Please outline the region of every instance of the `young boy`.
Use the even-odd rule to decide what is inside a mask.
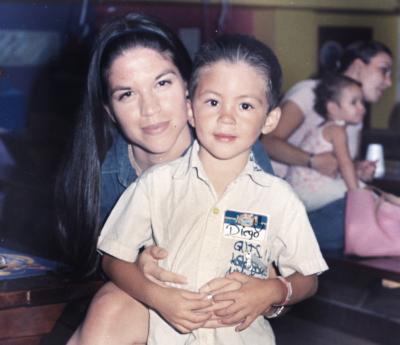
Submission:
[[[280,65],[272,51],[260,42],[247,36],[227,35],[202,47],[196,58],[189,88],[193,111],[189,116],[189,122],[195,128],[198,141],[185,156],[173,162],[149,169],[123,195],[107,221],[99,240],[98,249],[114,257],[106,256],[104,268],[106,272],[117,285],[121,274],[130,275],[134,286],[135,272],[128,272],[122,260],[133,262],[142,246],[154,243],[167,249],[169,254],[162,267],[187,276],[188,290],[197,291],[214,278],[227,276],[240,283],[237,290],[213,295],[216,304],[231,301],[230,305],[210,314],[207,309],[198,311],[205,318],[193,328],[175,326],[171,309],[178,308],[176,288],[159,287],[154,289],[154,299],[145,302],[159,313],[151,311],[148,344],[275,344],[271,325],[261,316],[273,306],[298,302],[314,293],[317,285],[317,274],[327,269],[310,226],[303,206],[286,182],[262,171],[252,158],[251,147],[261,133],[266,134],[274,129],[279,119],[280,110],[277,106],[281,79]],[[268,268],[272,262],[276,263],[283,276],[293,275],[292,284],[284,278],[268,279]],[[238,327],[202,328],[214,313],[221,318],[221,325],[236,323]],[[172,328],[165,320],[176,327]]]

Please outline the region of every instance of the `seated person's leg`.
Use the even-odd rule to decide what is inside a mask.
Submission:
[[[308,214],[310,222],[313,228],[319,244],[322,250],[343,250],[344,244],[344,228],[345,204],[345,198],[342,198],[331,203],[319,209],[309,212]]]
[[[91,303],[84,321],[82,325],[77,329],[66,345],[124,345],[143,344],[147,343],[149,313],[147,308],[139,302],[135,300],[112,283],[108,281],[95,295]]]

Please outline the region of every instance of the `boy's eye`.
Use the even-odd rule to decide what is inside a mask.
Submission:
[[[241,103],[240,105],[240,109],[245,110],[254,109],[254,107],[249,103]]]
[[[211,100],[208,100],[205,102],[213,107],[216,107],[218,105],[218,101],[213,99],[209,99]]]

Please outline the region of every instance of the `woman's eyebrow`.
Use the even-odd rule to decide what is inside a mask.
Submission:
[[[166,70],[162,72],[158,75],[156,76],[155,80],[157,80],[163,77],[164,77],[169,74],[172,74],[176,76],[178,74],[172,69],[168,69],[170,70]]]
[[[131,89],[130,87],[124,86],[117,86],[119,85],[116,86],[112,88],[110,93],[111,95],[118,91],[130,91]]]

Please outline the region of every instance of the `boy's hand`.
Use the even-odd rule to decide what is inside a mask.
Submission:
[[[216,316],[215,313],[217,311],[226,308],[232,304],[233,304],[233,301],[229,300],[219,302],[215,302],[212,300],[212,296],[224,292],[234,291],[239,289],[243,285],[239,282],[231,279],[223,278],[216,278],[210,281],[201,287],[199,291],[202,293],[206,294],[208,299],[211,299],[212,303],[209,307],[198,311],[205,312],[211,312],[212,314],[211,318],[204,324],[203,328],[216,328],[233,326],[221,323],[221,317]]]
[[[184,276],[168,271],[167,271],[159,266],[158,261],[166,258],[168,254],[166,250],[160,247],[152,245],[146,248],[138,257],[136,262],[139,269],[146,278],[160,286],[166,287],[168,282],[178,284],[186,284],[187,280]]]
[[[206,297],[206,295],[176,288],[165,288],[162,293],[159,294],[158,308],[157,309],[164,319],[177,330],[182,333],[187,333],[204,326],[207,320],[211,319],[212,313],[210,312],[202,312],[199,310],[204,310],[211,305],[212,301]]]
[[[257,317],[261,315],[270,308],[272,304],[277,303],[284,298],[284,290],[281,283],[276,279],[262,279],[250,277],[241,273],[235,272],[226,277],[241,283],[242,287],[235,291],[225,292],[214,295],[213,300],[217,303],[228,301],[233,301],[233,304],[224,309],[216,311],[215,314],[220,317],[223,324],[231,325],[240,324],[234,329],[239,332],[247,328]]]

